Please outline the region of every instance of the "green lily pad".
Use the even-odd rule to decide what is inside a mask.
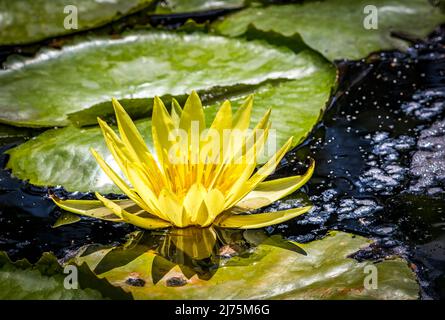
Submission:
[[[90,153],[89,148],[93,147],[104,156],[107,161],[113,162],[112,158],[106,147],[101,133],[98,127],[86,128],[69,127],[49,130],[37,137],[8,151],[10,158],[7,165],[15,176],[36,185],[60,185],[70,191],[98,191],[103,193],[120,192],[102,171]],[[252,91],[256,93],[254,104],[254,111],[252,117],[252,123],[256,123],[269,107],[272,107],[272,128],[276,129],[277,146],[282,145],[292,134],[297,142],[304,138],[318,121],[329,95],[335,79],[335,69],[317,54],[310,51],[303,51],[295,57],[295,62],[301,66],[297,69],[301,79],[268,83],[257,87]],[[151,133],[150,120],[138,120],[138,126],[148,145],[151,143]],[[234,107],[238,107],[239,103],[251,91],[238,93],[235,89],[234,97]],[[214,104],[206,109],[207,121],[213,118],[216,108]],[[124,107],[128,106],[123,102]]]
[[[153,0],[123,0],[107,1],[73,0],[68,1],[62,0],[16,0],[12,1],[8,0],[0,0],[0,11],[2,14],[2,19],[0,19],[0,45],[11,45],[35,42],[48,38],[67,34],[96,27],[101,26],[122,16],[132,13],[148,6],[153,3]],[[73,11],[68,7],[65,13],[64,9],[69,5],[77,7],[77,29],[65,28],[64,21]]]
[[[0,122],[21,126],[64,126],[70,124],[69,114],[77,113],[77,121],[89,124],[96,123],[95,117],[81,117],[77,112],[94,107],[99,108],[102,116],[112,113],[111,96],[123,101],[130,113],[137,116],[148,111],[148,98],[167,95],[182,95],[194,90],[208,90],[216,86],[225,87],[239,84],[256,85],[268,79],[298,79],[313,71],[307,67],[304,55],[298,55],[284,47],[276,47],[263,42],[254,42],[209,35],[199,33],[187,34],[164,32],[134,32],[117,39],[102,37],[82,41],[65,47],[61,50],[40,53],[34,59],[22,61],[11,61],[7,70],[0,72]]]
[[[102,295],[99,291],[89,288],[83,289],[79,288],[75,289],[67,289],[64,285],[64,280],[68,273],[64,274],[62,268],[57,262],[56,258],[50,254],[44,254],[40,260],[34,266],[24,259],[16,262],[11,262],[4,253],[0,252],[0,300],[8,299],[17,300],[31,299],[46,300],[103,299]]]
[[[407,42],[391,37],[391,32],[400,32],[415,38],[423,38],[437,26],[445,21],[445,15],[441,13],[439,8],[431,6],[428,1],[420,0],[376,0],[371,2],[366,0],[332,0],[328,1],[308,1],[301,4],[280,5],[264,7],[252,7],[233,14],[214,24],[214,28],[219,33],[230,36],[239,36],[245,33],[250,25],[261,31],[272,31],[289,37],[299,34],[307,45],[316,50],[332,61],[339,59],[360,59],[375,51],[398,48],[404,50],[407,46]],[[364,14],[364,8],[368,5],[374,5],[378,10],[378,22],[377,29],[365,29],[364,20],[370,13]]]
[[[102,295],[98,291],[90,289],[65,289],[63,283],[64,279],[63,275],[50,277],[42,275],[38,270],[23,270],[15,268],[11,266],[5,266],[0,269],[0,299],[3,300],[7,299],[16,300],[37,300],[69,300],[78,299],[82,300],[91,299],[103,299]]]
[[[212,10],[217,9],[227,9],[238,8],[243,6],[245,2],[244,0],[227,0],[223,1],[215,0],[165,0],[160,3],[156,8],[155,13],[160,14],[184,13],[189,12],[195,12]]]
[[[272,237],[261,243],[248,255],[233,256],[220,264],[211,277],[204,279],[193,273],[187,275],[180,266],[161,257],[152,250],[142,252],[137,246],[138,253],[131,257],[130,249],[107,261],[106,268],[99,268],[101,262],[110,251],[105,249],[83,255],[76,261],[82,261],[95,271],[97,276],[133,295],[134,299],[417,299],[419,295],[419,287],[414,273],[403,259],[397,257],[379,262],[367,261],[359,262],[349,256],[372,242],[368,239],[343,232],[332,232],[324,238],[305,244],[298,244],[299,250],[290,250],[282,245],[283,240],[276,237]],[[370,285],[366,278],[370,269],[376,270],[376,287]],[[153,267],[163,268],[163,276],[154,283]],[[126,257],[124,262],[115,259],[119,256]],[[115,268],[109,267],[113,260],[116,264]],[[105,272],[98,273],[98,268]]]

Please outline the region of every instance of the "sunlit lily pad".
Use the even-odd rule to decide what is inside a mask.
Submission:
[[[149,249],[145,252],[140,250],[131,256],[132,249],[128,248],[106,263],[106,268],[99,268],[100,263],[110,251],[106,249],[85,253],[76,259],[77,262],[84,261],[101,278],[107,279],[110,283],[132,294],[135,299],[418,299],[419,289],[415,275],[404,260],[396,257],[379,262],[367,261],[359,262],[349,256],[373,242],[365,238],[341,232],[334,232],[322,239],[305,244],[298,244],[301,250],[290,250],[281,244],[282,240],[274,236],[263,241],[248,255],[235,256],[225,259],[210,278],[204,278],[192,273],[185,275],[179,264],[170,262]],[[372,266],[376,268],[377,288],[370,286],[366,279]],[[153,284],[153,267],[164,268],[163,276]],[[125,257],[125,261],[118,261],[117,257]],[[116,265],[112,266],[113,260]]]
[[[93,147],[100,153],[104,155],[107,161],[113,162],[111,155],[107,151],[102,135],[98,127],[88,128],[66,127],[68,128],[47,131],[36,138],[8,151],[11,156],[7,166],[12,169],[13,174],[20,179],[28,180],[34,185],[61,185],[70,191],[98,191],[103,193],[114,192],[120,192],[111,182],[98,165],[90,153],[89,148]],[[253,91],[257,93],[254,102],[254,113],[252,117],[252,123],[256,123],[268,108],[272,106],[272,128],[276,129],[277,145],[281,146],[290,135],[294,135],[296,143],[307,135],[312,128],[316,124],[329,96],[331,88],[335,80],[335,70],[330,64],[313,52],[306,51],[299,54],[295,57],[296,61],[301,67],[294,70],[301,74],[300,79],[275,83],[268,83],[258,87]],[[139,120],[138,125],[148,144],[151,140],[150,120]],[[215,111],[214,104],[206,109],[208,119],[212,119]],[[247,93],[240,92],[235,96],[245,97]],[[238,107],[235,101],[234,107]],[[123,102],[125,108],[127,103]]]
[[[0,10],[1,14],[0,25],[0,45],[7,45],[20,44],[34,42],[55,36],[67,34],[103,25],[124,15],[126,15],[148,6],[153,3],[153,0],[121,0],[107,1],[73,0],[68,1],[62,0],[16,0],[12,1],[8,0],[0,0]],[[67,23],[71,19],[72,7],[67,6],[75,6],[77,9],[77,29],[73,28],[65,28],[64,21],[68,17]]]
[[[409,35],[414,38],[423,38],[437,26],[445,21],[445,15],[427,1],[419,0],[377,0],[372,2],[365,0],[331,0],[329,1],[308,1],[301,4],[279,5],[264,7],[252,7],[230,15],[221,22],[217,22],[214,26],[219,33],[231,36],[241,36],[251,25],[262,31],[273,31],[289,37],[298,33],[307,45],[318,51],[331,60],[342,59],[359,59],[365,57],[373,51],[398,48],[403,49],[407,47],[407,42],[391,37],[391,32],[399,32]],[[369,16],[369,10],[365,15],[364,8],[368,5],[373,5],[378,9],[377,22],[377,29],[365,29],[364,24],[365,17]]]
[[[140,32],[127,34],[121,38],[96,38],[69,45],[58,51],[42,52],[33,59],[10,61],[8,70],[0,71],[0,122],[23,126],[62,126],[70,124],[69,114],[77,113],[76,125],[96,123],[96,117],[87,112],[83,117],[77,112],[93,107],[99,108],[102,116],[112,112],[110,101],[112,97],[122,100],[129,112],[140,116],[141,110],[148,114],[149,98],[167,95],[183,95],[193,90],[204,91],[216,86],[225,87],[240,84],[255,85],[269,79],[299,79],[316,72],[309,63],[307,55],[297,55],[288,48],[271,46],[263,42],[251,42],[198,33],[188,34],[161,32]]]
[[[156,9],[155,13],[160,14],[182,13],[191,12],[195,12],[212,10],[217,9],[227,9],[238,8],[244,5],[245,1],[243,0],[227,0],[223,1],[217,0],[167,0],[159,3]]]

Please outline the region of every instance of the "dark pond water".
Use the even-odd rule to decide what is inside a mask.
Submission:
[[[304,243],[323,236],[328,230],[337,229],[377,239],[376,244],[356,254],[355,259],[377,259],[394,254],[405,256],[419,275],[423,298],[445,298],[445,156],[445,29],[440,29],[425,42],[417,42],[405,53],[395,51],[371,55],[365,62],[339,62],[340,83],[321,122],[311,135],[284,160],[276,176],[289,174],[300,171],[305,158],[309,156],[316,160],[317,166],[314,176],[301,193],[278,203],[272,208],[282,209],[306,201],[312,202],[315,208],[309,213],[286,224],[268,228],[267,232],[284,236]],[[115,244],[124,241],[126,235],[135,229],[130,226],[87,220],[55,229],[51,227],[60,213],[47,197],[47,189],[36,187],[15,179],[5,170],[0,170],[0,250],[5,250],[13,259],[24,258],[35,261],[46,251],[53,251],[60,259],[83,245],[90,243]],[[38,133],[30,131],[23,137],[0,139],[0,153]],[[0,165],[3,169],[7,159],[6,154],[0,156]],[[88,194],[70,194],[71,197],[90,198]],[[8,48],[5,52],[9,54],[14,49]],[[66,195],[62,189],[55,192]],[[182,17],[172,17],[181,21]]]

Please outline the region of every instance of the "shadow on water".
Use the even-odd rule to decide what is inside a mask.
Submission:
[[[285,224],[267,228],[267,234],[279,234],[298,242],[307,242],[323,236],[329,229],[337,229],[376,238],[376,244],[356,254],[355,259],[377,259],[396,253],[408,259],[419,276],[423,298],[445,298],[445,227],[444,205],[445,175],[441,161],[440,146],[445,143],[445,125],[442,125],[445,107],[445,29],[441,29],[424,42],[415,43],[406,53],[394,51],[375,54],[360,62],[337,62],[340,73],[340,83],[321,122],[304,143],[295,149],[284,159],[275,176],[294,174],[302,171],[304,159],[309,156],[316,160],[316,170],[313,177],[300,193],[289,197],[267,209],[286,209],[310,201],[314,206],[312,211]],[[44,251],[52,251],[60,258],[70,257],[81,247],[91,244],[116,248],[97,266],[101,272],[111,267],[116,255],[127,261],[148,249],[157,252],[154,279],[159,279],[173,265],[182,265],[186,273],[208,278],[221,261],[221,254],[232,254],[233,248],[225,246],[221,232],[213,231],[199,238],[207,240],[194,247],[182,238],[195,238],[196,234],[153,234],[138,232],[133,226],[96,221],[86,218],[75,224],[51,228],[61,211],[46,197],[48,189],[38,188],[13,178],[7,170],[0,170],[0,250],[4,250],[14,259],[25,257],[35,262]],[[0,140],[3,151],[35,134],[31,132],[26,136]],[[129,244],[126,235],[132,232],[136,236],[131,242],[131,250],[121,250],[119,245]],[[92,199],[91,194],[73,193],[70,198]],[[251,244],[245,238],[238,249],[241,255]],[[235,233],[228,237],[233,241],[250,235]],[[53,191],[62,196],[68,194],[57,187]],[[4,168],[8,156],[3,154],[0,161]]]

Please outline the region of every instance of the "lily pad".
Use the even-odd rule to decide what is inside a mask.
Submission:
[[[101,133],[98,127],[86,128],[71,127],[49,130],[37,137],[8,151],[10,158],[7,165],[15,176],[36,185],[61,185],[69,191],[98,191],[103,193],[120,192],[100,168],[90,153],[89,148],[93,147],[111,163],[114,161],[107,149]],[[294,141],[298,142],[306,136],[317,122],[327,101],[335,79],[335,69],[321,57],[317,54],[310,51],[303,51],[294,58],[301,67],[297,69],[301,79],[268,83],[257,87],[252,91],[256,92],[252,122],[256,123],[269,107],[272,107],[272,128],[276,129],[277,146],[282,145],[291,135],[295,137]],[[150,120],[138,120],[138,126],[147,143],[151,144],[151,137]],[[241,102],[250,91],[244,93],[234,90],[234,107],[238,107],[237,101]],[[217,105],[211,105],[206,110],[207,121],[213,118]],[[119,167],[113,166],[118,171]]]
[[[0,45],[11,45],[35,42],[48,38],[67,34],[104,25],[105,24],[122,16],[132,13],[148,6],[153,3],[153,0],[121,0],[107,1],[73,0],[68,1],[62,0],[16,0],[12,1],[8,0],[0,0],[0,11],[2,14],[2,19],[0,19]],[[68,21],[72,12],[73,5],[77,10],[77,28],[65,28],[64,21],[68,16]]]
[[[217,0],[165,0],[158,4],[155,13],[160,14],[184,13],[191,12],[207,11],[211,10],[220,9],[227,9],[238,8],[243,6],[245,2],[244,0],[227,0],[223,1]]]
[[[199,33],[187,34],[154,31],[152,32],[132,32],[118,39],[103,37],[79,40],[76,44],[69,45],[58,51],[53,50],[41,53],[31,60],[10,61],[8,69],[0,72],[0,122],[21,126],[64,126],[70,124],[68,115],[77,112],[78,122],[96,123],[95,117],[84,119],[79,116],[78,112],[94,107],[99,108],[102,116],[112,113],[111,96],[121,100],[132,115],[140,115],[141,111],[148,113],[148,98],[167,95],[182,95],[194,90],[208,90],[215,86],[224,87],[240,84],[255,85],[269,79],[299,79],[314,71],[307,64],[306,55],[298,55],[284,47],[276,47],[263,42],[255,42],[208,35]]]
[[[414,38],[423,38],[437,26],[445,21],[445,15],[437,8],[422,0],[377,0],[370,2],[366,0],[332,0],[328,1],[308,1],[301,4],[275,5],[264,7],[252,7],[233,14],[214,24],[216,32],[229,36],[239,36],[245,33],[250,25],[261,31],[273,31],[289,37],[299,34],[307,45],[316,50],[332,61],[339,59],[360,59],[375,51],[391,49],[403,49],[407,48],[408,43],[391,36],[391,32],[400,32]],[[370,11],[364,12],[364,8],[370,4],[377,9],[377,29],[368,29],[364,27],[364,19],[370,15]]]
[[[252,254],[232,257],[225,259],[211,277],[204,279],[193,273],[186,275],[179,265],[170,262],[148,249],[131,257],[130,251],[119,253],[127,258],[124,264],[120,263],[114,268],[110,267],[112,260],[108,259],[106,268],[99,268],[100,263],[110,250],[99,250],[77,259],[86,263],[94,270],[99,278],[105,279],[133,295],[134,299],[418,299],[419,288],[415,275],[406,261],[397,257],[379,262],[367,261],[359,262],[349,256],[372,242],[368,239],[343,232],[332,232],[324,238],[305,244],[298,244],[299,250],[290,250],[280,244],[285,241],[276,237],[269,238],[254,248]],[[377,287],[369,286],[366,278],[369,274],[369,269],[376,270]],[[152,267],[164,267],[163,277],[154,284]],[[98,274],[97,269],[106,270]],[[164,263],[160,263],[158,259],[163,259]]]
[[[35,266],[31,265],[28,261],[22,260],[14,263],[10,261],[4,253],[0,253],[0,300],[6,299],[11,300],[37,299],[40,300],[66,300],[79,299],[83,300],[88,299],[103,299],[102,295],[99,291],[89,288],[83,289],[79,288],[75,289],[67,289],[64,285],[64,280],[66,276],[57,261],[55,257],[49,254],[44,255]]]

